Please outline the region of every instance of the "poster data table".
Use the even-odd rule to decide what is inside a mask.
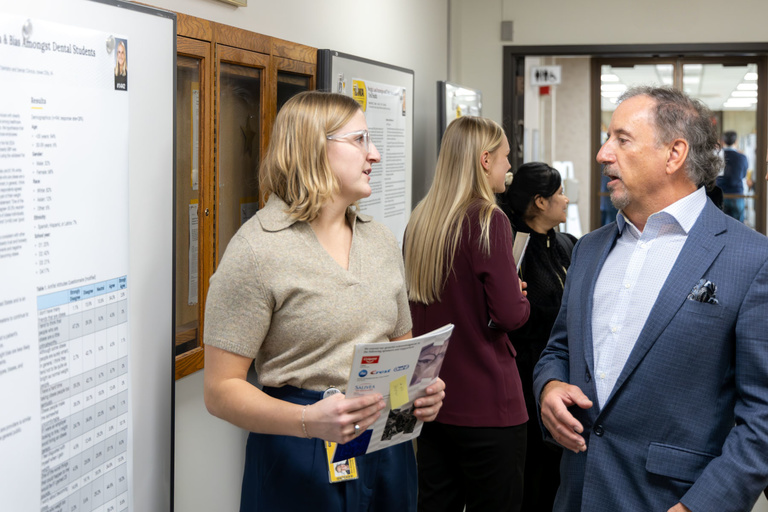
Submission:
[[[43,511],[89,512],[99,510],[119,512],[127,509],[127,438],[128,410],[127,279],[121,278],[61,291],[38,297],[38,333],[40,352],[40,396],[42,427],[42,462],[41,499]]]

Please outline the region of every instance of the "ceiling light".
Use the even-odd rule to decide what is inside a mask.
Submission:
[[[700,77],[698,76],[684,76],[683,79],[683,83],[688,85],[701,83],[700,82]]]
[[[615,91],[624,92],[627,88],[626,84],[622,84],[618,83],[620,84],[602,84],[601,87],[601,91],[605,92],[606,91]]]
[[[744,79],[746,81],[756,81],[758,77],[758,74],[754,72],[749,72],[745,74]]]
[[[601,92],[601,96],[605,98],[616,98],[620,97],[623,93],[623,91],[617,91],[605,91]]]
[[[758,101],[754,98],[729,98],[723,105],[723,107],[749,107],[755,104]]]
[[[601,77],[601,81],[604,82],[617,82],[620,80],[618,76],[614,74],[602,74]]]
[[[666,74],[671,75],[673,71],[674,67],[672,64],[657,64],[656,67],[657,73],[662,74]]]
[[[741,83],[737,85],[736,89],[744,91],[745,90],[751,90],[755,91],[758,89],[758,85],[753,83]]]
[[[685,73],[691,72],[698,73],[700,74],[702,70],[703,66],[702,64],[685,64],[683,68]]]
[[[758,93],[756,92],[758,91],[742,91],[736,90],[731,93],[731,97],[749,97],[756,98]]]

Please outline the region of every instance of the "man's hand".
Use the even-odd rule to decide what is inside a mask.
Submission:
[[[692,512],[688,508],[681,503],[677,503],[676,505],[668,510],[668,512]]]
[[[575,404],[584,409],[590,408],[593,404],[577,386],[554,380],[547,383],[542,391],[540,400],[542,421],[544,425],[556,441],[565,448],[577,453],[586,451],[587,447],[581,434],[584,428],[566,408]]]

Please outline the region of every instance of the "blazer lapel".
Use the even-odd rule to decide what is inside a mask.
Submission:
[[[645,356],[683,304],[692,288],[704,274],[724,247],[725,240],[717,236],[727,229],[721,212],[709,200],[699,218],[689,233],[688,237],[658,296],[656,301],[629,357],[606,403],[608,404]]]

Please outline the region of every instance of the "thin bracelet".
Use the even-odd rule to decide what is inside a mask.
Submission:
[[[311,439],[311,438],[308,433],[305,424],[305,413],[308,406],[309,405],[305,405],[302,410],[301,419],[301,424],[304,435],[306,438]]]

